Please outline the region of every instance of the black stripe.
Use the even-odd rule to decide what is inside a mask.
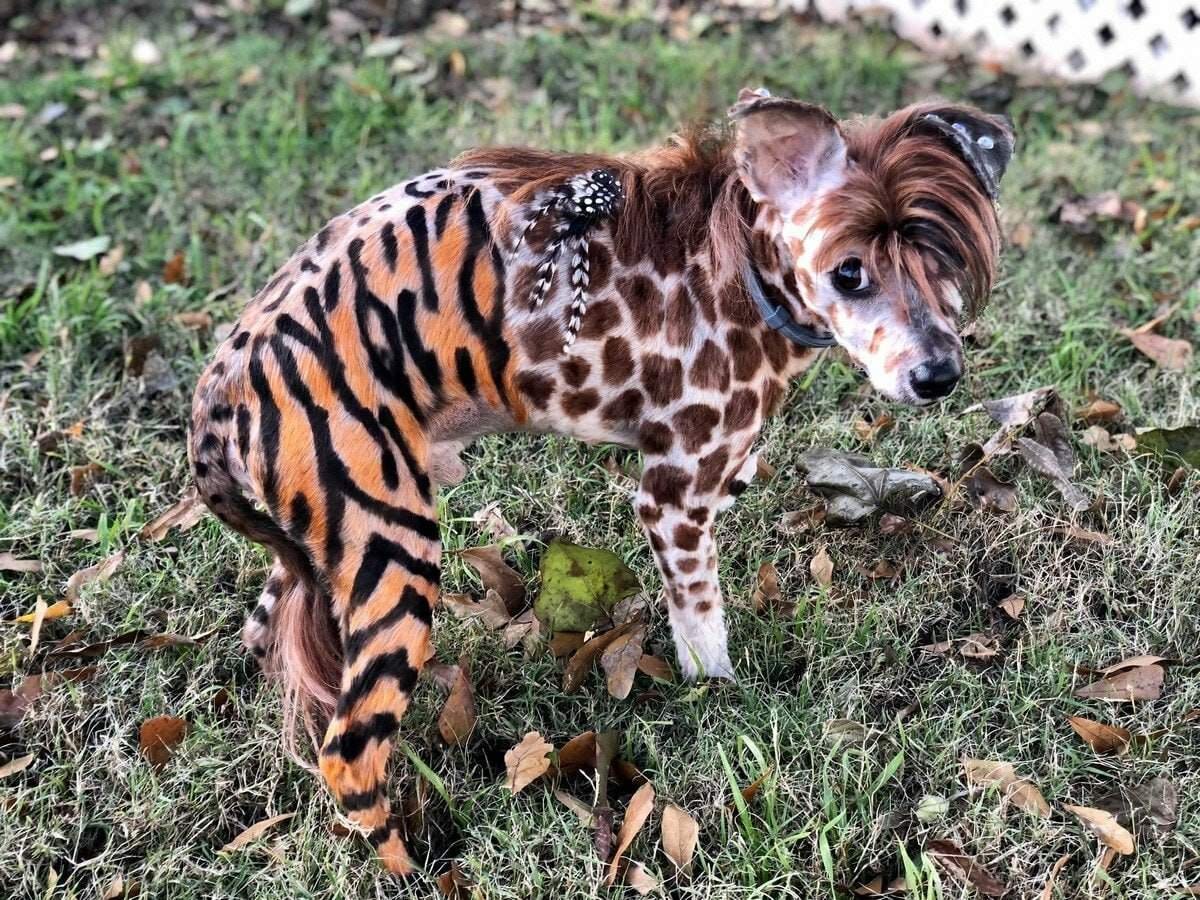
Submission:
[[[421,578],[434,585],[439,584],[440,574],[438,566],[415,557],[399,544],[375,533],[369,540],[363,554],[363,560],[355,577],[349,600],[351,610],[367,602],[378,586],[389,565],[395,563],[410,573]]]
[[[402,337],[409,356],[413,360],[434,396],[434,405],[440,405],[442,401],[442,373],[436,354],[430,351],[424,346],[416,325],[416,298],[411,290],[405,289],[400,292],[397,301],[396,316]]]
[[[265,626],[269,625],[270,617],[270,613],[265,605],[259,603],[254,609],[251,616],[258,623]]]
[[[468,348],[460,347],[455,350],[455,358],[457,378],[467,393],[473,396],[477,394],[478,384],[471,357]]]
[[[425,308],[432,312],[437,311],[439,304],[429,251],[428,228],[424,206],[416,205],[408,209],[405,218],[413,238],[414,253],[417,259],[422,281],[422,295]]]
[[[502,335],[504,284],[503,262],[498,249],[492,243],[480,192],[472,189],[466,203],[467,215],[468,245],[464,253],[458,281],[460,299],[467,322],[483,343],[493,381],[503,403],[507,406],[511,406],[504,383],[504,372],[510,357],[510,350]],[[474,292],[474,276],[478,255],[491,244],[491,262],[496,271],[495,288],[490,319],[484,319]]]
[[[263,494],[268,508],[274,512],[277,502],[277,482],[276,465],[280,442],[280,413],[272,394],[270,384],[265,374],[260,355],[264,340],[260,336],[253,344],[249,368],[251,384],[259,399],[259,440],[264,458]],[[249,436],[245,447],[249,447]]]
[[[456,199],[456,195],[451,193],[444,196],[439,202],[435,211],[435,234],[436,238],[440,239],[444,232],[447,222],[449,213]]]
[[[385,739],[395,732],[399,724],[396,716],[391,712],[375,713],[369,720],[352,723],[344,732],[326,743],[322,750],[322,755],[339,755],[348,762],[352,762],[360,756],[365,749],[368,741],[373,739],[380,740]]]
[[[428,600],[411,585],[406,585],[399,600],[386,615],[374,621],[368,626],[350,633],[346,641],[345,655],[348,660],[354,660],[374,637],[383,630],[397,623],[407,616],[411,616],[429,628],[432,623],[432,609]]]
[[[299,543],[304,543],[311,525],[312,517],[311,507],[304,493],[297,493],[292,499],[290,513],[290,520],[288,528],[289,534]]]
[[[337,716],[345,717],[361,699],[368,695],[382,678],[391,678],[396,681],[398,690],[406,694],[411,693],[417,681],[418,670],[410,664],[406,648],[401,647],[393,651],[372,657],[346,688],[340,693],[337,705]]]
[[[316,248],[317,252],[322,252],[332,236],[333,223],[331,222],[321,229],[316,236]]]
[[[430,480],[412,453],[391,412],[387,407],[380,405],[378,412],[378,419],[381,424],[399,450],[420,493],[423,500],[428,504],[431,500],[431,489]]]
[[[361,811],[375,806],[380,800],[382,792],[379,787],[370,790],[358,792],[351,792],[340,797],[340,806],[348,812]]]
[[[426,191],[420,190],[417,186],[421,179],[419,178],[405,184],[404,189],[405,193],[415,198],[424,199],[433,196],[436,191]]]
[[[334,260],[326,276],[323,287],[324,304],[326,311],[332,311],[338,304],[340,297],[341,281],[340,260]]]
[[[237,410],[236,417],[239,452],[244,464],[246,461],[250,446],[250,412],[248,408],[245,404],[239,404]]]
[[[395,271],[398,254],[398,250],[397,241],[395,236],[393,223],[389,221],[383,227],[380,233],[380,237],[385,261],[390,271]]]
[[[281,304],[287,297],[289,293],[295,285],[295,281],[289,281],[279,293],[276,299],[268,304],[264,308],[264,312],[272,312],[278,309]]]

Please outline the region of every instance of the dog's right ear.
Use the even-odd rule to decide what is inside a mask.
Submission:
[[[827,187],[841,179],[847,164],[846,146],[836,120],[825,108],[793,100],[773,97],[764,89],[747,89],[741,91],[735,104],[728,112],[735,129],[734,157],[739,176],[755,201],[770,205],[788,217]]]

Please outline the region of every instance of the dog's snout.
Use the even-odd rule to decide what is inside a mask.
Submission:
[[[917,397],[923,400],[934,400],[944,398],[952,392],[962,375],[961,366],[954,357],[947,357],[922,363],[914,368],[910,374],[910,384]]]

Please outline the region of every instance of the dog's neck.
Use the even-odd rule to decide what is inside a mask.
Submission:
[[[768,207],[756,204],[757,208],[747,239],[747,260],[758,274],[768,299],[776,305],[784,307],[799,325],[816,329],[821,329],[821,323],[806,303],[805,288],[797,280],[794,253],[780,215]]]

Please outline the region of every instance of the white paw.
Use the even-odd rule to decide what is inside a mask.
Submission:
[[[675,640],[679,665],[685,679],[692,681],[708,678],[718,678],[736,681],[723,633],[719,636],[701,633],[693,636],[692,641],[676,632]]]

